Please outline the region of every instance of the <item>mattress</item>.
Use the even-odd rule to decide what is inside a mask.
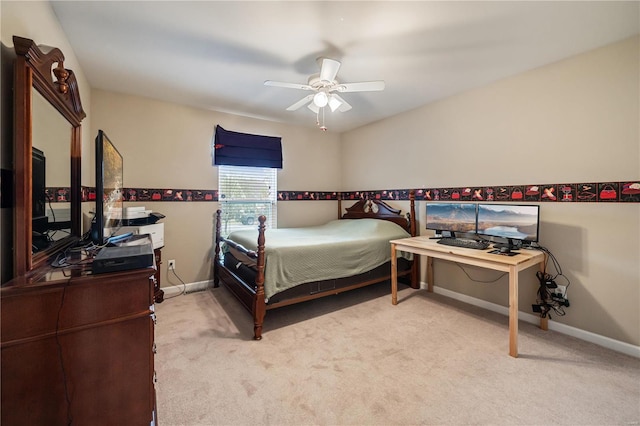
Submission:
[[[300,284],[318,281],[336,279],[365,273],[390,261],[390,240],[411,237],[408,233],[398,225],[392,222],[378,219],[342,219],[332,221],[320,226],[297,228],[269,229],[265,230],[265,296],[267,300],[276,294]],[[258,230],[245,230],[232,232],[228,238],[250,250],[256,250],[258,234]],[[404,257],[410,260],[412,255],[398,252],[398,257]],[[225,243],[223,250],[226,254],[230,250]]]
[[[333,293],[337,290],[367,281],[372,281],[390,277],[391,268],[390,262],[387,262],[374,269],[358,275],[327,280],[316,281],[297,285],[288,289],[275,294],[265,301],[268,304],[276,304],[289,299],[328,292]],[[245,283],[255,283],[257,273],[255,269],[247,266],[241,261],[234,257],[231,253],[227,253],[224,257],[223,262],[226,268],[231,271]],[[410,261],[403,258],[397,258],[397,270],[399,275],[410,270],[412,265]]]

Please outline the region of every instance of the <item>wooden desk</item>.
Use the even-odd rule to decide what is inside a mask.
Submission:
[[[438,244],[436,239],[420,236],[416,237],[394,240],[390,241],[392,265],[391,277],[392,291],[392,304],[397,305],[397,261],[396,254],[398,250],[415,254],[427,256],[427,288],[428,292],[433,292],[433,258],[437,258],[470,265],[506,272],[509,274],[509,355],[516,358],[518,354],[517,342],[518,326],[518,272],[539,264],[540,270],[544,271],[545,256],[543,252],[535,250],[519,250],[520,254],[513,256],[507,256],[489,253],[490,249],[486,250],[478,250],[455,247]],[[546,330],[548,325],[547,318],[541,318],[541,329]]]

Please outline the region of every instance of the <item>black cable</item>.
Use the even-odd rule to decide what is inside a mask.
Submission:
[[[86,258],[73,262],[69,260],[70,251],[74,249],[73,246],[72,248],[68,248],[63,252],[58,253],[55,258],[50,265],[55,268],[75,268],[83,266],[86,264],[91,262],[93,257],[93,249],[92,245],[88,246],[77,248],[75,248],[77,250],[85,251]]]
[[[566,290],[564,295],[565,299],[568,292],[568,289],[571,283],[569,279],[563,274],[561,266],[558,260],[548,248],[541,246],[537,246],[540,250],[547,254],[547,258],[545,261],[545,271],[546,273],[548,260],[551,259],[555,270],[557,275],[552,276],[551,279],[552,281],[557,279],[561,277],[566,281],[565,290]]]
[[[63,308],[66,292],[66,290],[69,284],[69,281],[67,281],[63,288],[61,298],[59,309],[57,315],[56,325],[55,332],[55,340],[57,345],[58,351],[58,355],[62,373],[65,397],[66,402],[67,406],[67,425],[72,425],[73,419],[71,412],[71,399],[70,399],[66,373],[62,351],[62,347],[59,336],[59,330],[61,313]]]
[[[52,196],[46,191],[45,190],[45,195],[47,199],[50,211],[51,211],[53,222],[56,222],[55,213],[55,212],[52,206]]]
[[[186,295],[187,294],[186,289],[186,285],[183,280],[179,277],[175,271],[175,268],[171,269],[170,269],[179,281],[183,284],[183,291],[175,295],[168,297],[164,297],[164,300],[171,299],[182,295]]]
[[[465,274],[471,281],[482,283],[493,283],[497,281],[509,273],[505,272],[501,274],[496,278],[495,279],[486,281],[473,279],[467,272],[464,267],[460,264],[456,262],[454,262]]]
[[[536,275],[539,281],[539,285],[537,303],[540,310],[540,315],[543,319],[547,316],[551,317],[551,310],[560,317],[566,314],[564,307],[569,306],[569,302],[567,298],[568,288],[570,284],[570,280],[563,274],[561,266],[559,262],[547,247],[538,246],[537,248],[547,254],[544,265],[544,271],[538,271]],[[555,293],[550,292],[549,288],[557,288],[557,284],[555,280],[561,277],[566,281],[565,292],[558,297]],[[553,275],[547,272],[548,262],[550,258],[556,273]]]

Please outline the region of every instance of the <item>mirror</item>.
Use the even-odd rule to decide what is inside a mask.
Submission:
[[[64,56],[59,49],[37,45],[30,39],[14,36],[13,40],[16,52],[14,98],[15,225],[14,242],[14,276],[20,276],[48,261],[52,257],[79,239],[81,235],[81,211],[82,193],[80,181],[81,161],[81,121],[86,115],[82,108],[76,79],[72,71],[64,68]],[[40,190],[34,190],[39,169],[34,171],[34,154],[43,153],[45,158],[45,187],[58,187],[68,192],[63,202],[49,202],[49,198],[60,194],[49,194],[45,203],[46,216],[58,215],[55,220],[64,232],[41,247],[35,247],[34,235],[39,238],[35,232],[32,212]],[[45,219],[45,226],[38,222],[38,226],[50,227],[53,220]]]
[[[54,242],[62,239],[70,234],[70,203],[69,197],[71,161],[69,147],[71,128],[69,123],[39,92],[32,91],[32,149],[40,152],[45,159],[44,181],[36,179],[37,170],[32,170],[32,210],[32,219],[41,214],[48,226],[37,229],[34,225],[32,235],[32,246],[35,253],[50,246]]]

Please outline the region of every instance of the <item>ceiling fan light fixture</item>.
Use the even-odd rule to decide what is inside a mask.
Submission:
[[[331,96],[328,102],[328,104],[332,112],[335,112],[342,104],[342,102],[335,97],[333,96]]]
[[[385,82],[381,80],[375,81],[367,81],[347,83],[340,83],[336,79],[337,73],[341,65],[340,61],[326,58],[318,58],[317,60],[320,67],[320,73],[309,76],[306,84],[291,83],[267,80],[263,83],[267,86],[272,86],[305,90],[313,92],[286,108],[287,111],[295,111],[306,105],[309,110],[313,111],[316,115],[318,125],[323,130],[328,130],[324,124],[325,107],[329,106],[331,112],[345,112],[351,110],[352,106],[344,99],[339,95],[345,92],[356,92],[379,91],[384,90],[385,86]]]
[[[329,100],[327,95],[325,92],[321,91],[315,94],[313,98],[313,103],[317,106],[321,108],[327,105]]]
[[[319,112],[320,108],[312,102],[312,103],[309,104],[308,107],[310,110],[317,114]]]

